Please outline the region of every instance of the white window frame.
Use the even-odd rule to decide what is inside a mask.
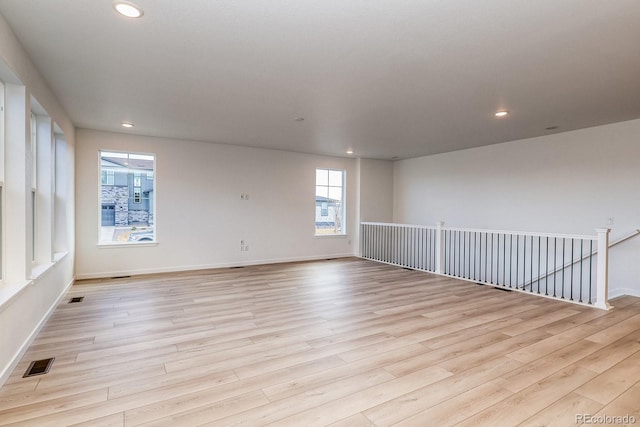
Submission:
[[[5,231],[4,227],[5,207],[4,199],[5,195],[4,187],[5,173],[4,169],[5,159],[5,87],[3,81],[0,80],[0,284],[4,283],[5,263]]]
[[[322,167],[317,167],[315,170],[315,185],[316,197],[314,197],[314,214],[318,213],[315,207],[317,202],[317,187],[327,187],[327,194],[329,194],[329,188],[338,188],[338,186],[330,185],[330,179],[329,177],[331,172],[341,172],[341,186],[339,187],[341,190],[341,207],[340,205],[341,228],[340,232],[334,233],[318,233],[314,222],[314,233],[316,237],[338,237],[347,235],[346,216],[347,208],[346,210],[347,203],[346,198],[347,174],[345,169],[337,169]],[[328,180],[326,185],[322,184],[318,185],[317,175],[318,171],[328,171]]]
[[[149,210],[153,205],[153,241],[130,241],[124,242],[102,241],[101,237],[102,227],[102,185],[109,185],[107,184],[102,184],[102,157],[103,153],[113,153],[125,156],[136,155],[153,157],[153,169],[152,173],[154,177],[157,172],[157,154],[146,152],[124,151],[113,149],[98,149],[98,176],[97,207],[98,211],[97,232],[97,246],[105,248],[122,247],[149,246],[155,246],[158,244],[157,231],[158,224],[156,210],[155,208],[157,204],[156,180],[153,180],[153,199],[149,203]],[[133,200],[134,195],[132,193],[129,197]],[[114,186],[115,184],[115,174],[114,176]],[[140,204],[142,201],[142,192],[141,197]]]

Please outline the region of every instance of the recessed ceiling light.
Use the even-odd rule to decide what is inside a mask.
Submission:
[[[351,149],[348,149],[346,153],[348,154],[352,154],[355,152]]]
[[[392,160],[394,160],[398,159],[398,156],[395,156],[391,157]]]
[[[130,2],[118,0],[113,2],[113,6],[116,11],[122,15],[131,18],[137,18],[142,17],[144,13],[142,9],[136,5]]]
[[[124,122],[120,124],[122,125],[120,126],[127,128],[131,128],[135,126],[132,123]]]
[[[547,130],[553,130],[558,129],[558,126],[550,126],[545,128]]]
[[[305,118],[303,117],[299,117],[295,118],[295,121],[297,122],[301,122],[305,120]]]
[[[499,110],[501,111],[497,111],[495,114],[496,117],[504,117],[508,115],[509,113],[508,111],[504,110]]]

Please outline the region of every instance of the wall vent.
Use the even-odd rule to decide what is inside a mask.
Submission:
[[[132,276],[128,275],[123,275],[125,276],[116,276],[109,278],[112,279],[118,279],[129,278]]]
[[[44,359],[31,362],[28,368],[23,377],[24,378],[33,376],[42,375],[48,373],[55,359],[56,358],[47,358],[49,359]]]
[[[83,301],[84,297],[74,297],[70,299],[68,303],[78,303]]]

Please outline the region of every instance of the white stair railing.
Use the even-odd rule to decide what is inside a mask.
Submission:
[[[366,222],[361,224],[361,257],[368,259],[506,289],[607,309],[609,229],[597,229],[595,236],[474,229],[446,227],[441,221],[434,226]]]

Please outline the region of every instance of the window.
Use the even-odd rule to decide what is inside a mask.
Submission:
[[[341,235],[345,234],[344,214],[345,210],[345,171],[340,170],[322,169],[316,169],[316,199],[315,216],[316,220],[315,231],[315,235]]]
[[[3,205],[2,192],[2,186],[0,186],[0,282],[3,278],[3,252],[2,254],[3,248],[3,241],[4,235],[3,237],[2,216],[3,218],[2,211]]]
[[[3,205],[3,197],[4,177],[5,149],[4,145],[5,129],[5,110],[4,105],[5,101],[4,90],[4,85],[2,81],[0,81],[0,282],[4,277],[3,271],[4,263],[3,265],[4,235],[4,230],[3,228],[4,224],[2,211]]]
[[[103,170],[101,173],[101,179],[102,185],[114,185],[115,181],[115,171],[113,170]]]
[[[31,258],[32,262],[36,262],[36,241],[37,243],[36,234],[36,218],[37,214],[36,199],[36,190],[32,190],[31,195]]]
[[[155,214],[154,209],[155,203],[154,196],[155,192],[154,181],[142,177],[154,176],[155,162],[155,156],[151,154],[143,154],[100,151],[100,199],[99,208],[101,213],[100,218],[100,244],[114,244],[148,242],[155,241]]]
[[[31,240],[30,245],[31,259],[32,263],[36,263],[37,253],[37,216],[38,214],[37,205],[37,140],[38,136],[36,115],[31,111],[30,118],[30,138],[29,142],[30,146],[30,150],[27,154],[28,162],[31,168],[31,190],[30,199],[31,219],[30,226]]]

